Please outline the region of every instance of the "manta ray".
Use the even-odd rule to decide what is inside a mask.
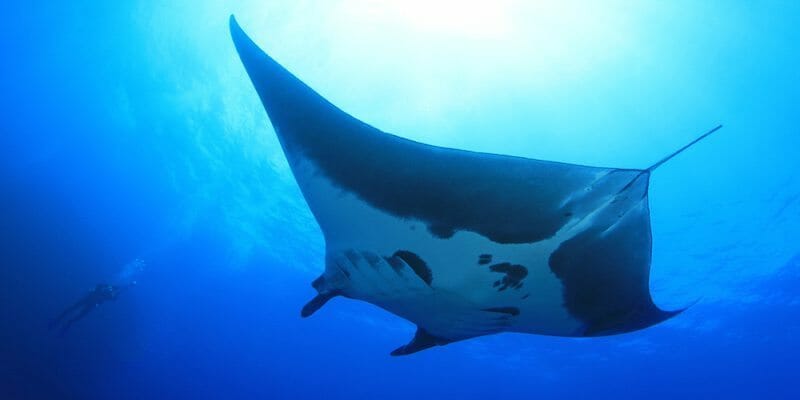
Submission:
[[[407,355],[435,346],[502,332],[515,332],[574,337],[611,335],[643,329],[666,320],[684,310],[666,311],[655,306],[649,288],[652,240],[648,202],[648,186],[651,173],[663,163],[720,128],[721,124],[647,169],[602,168],[431,146],[386,133],[349,115],[319,95],[260,49],[231,17],[230,28],[234,45],[276,132],[295,179],[324,236],[326,248],[323,274],[311,283],[318,294],[302,308],[301,316],[308,317],[337,295],[368,302],[417,325],[416,333],[409,343],[394,350],[391,355]]]

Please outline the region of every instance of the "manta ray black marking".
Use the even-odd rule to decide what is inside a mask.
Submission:
[[[358,120],[331,104],[265,54],[231,18],[231,31],[235,46],[273,125],[302,193],[324,234],[326,245],[325,272],[311,284],[320,293],[301,310],[304,317],[312,314],[333,297],[340,296],[366,301],[415,323],[419,328],[410,343],[395,350],[392,355],[406,355],[437,345],[505,331],[564,336],[600,336],[633,331],[659,323],[681,311],[661,311],[650,298],[649,283],[651,236],[648,202],[649,174],[664,162],[715,131],[719,126],[645,170],[600,168],[435,147],[387,134]]]

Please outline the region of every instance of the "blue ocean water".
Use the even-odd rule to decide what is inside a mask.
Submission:
[[[0,189],[0,399],[435,398],[797,398],[800,321],[800,131],[796,123],[800,101],[799,3],[786,1],[745,2],[513,1],[482,2],[258,1],[148,1],[109,2],[79,1],[5,4],[0,27]],[[652,177],[650,196],[654,244],[651,286],[656,303],[669,310],[701,300],[677,318],[652,328],[620,336],[583,339],[504,334],[464,341],[397,359],[387,353],[412,337],[414,325],[366,303],[336,298],[310,319],[300,319],[299,310],[315,293],[309,284],[323,269],[323,238],[295,183],[270,124],[233,48],[227,25],[231,13],[266,51],[338,106],[370,124],[411,139],[444,146],[582,164],[643,169],[720,122],[726,127],[657,170]],[[138,283],[113,302],[104,304],[61,336],[47,329],[47,322],[97,283],[115,280]],[[130,267],[139,258],[144,268]]]

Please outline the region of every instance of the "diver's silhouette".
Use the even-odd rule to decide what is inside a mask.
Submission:
[[[55,319],[51,322],[50,327],[52,329],[61,325],[60,331],[62,335],[76,322],[84,317],[98,306],[110,300],[116,300],[120,293],[132,285],[120,286],[105,284],[98,284],[95,288],[66,309]],[[69,319],[64,321],[69,315],[74,315]]]

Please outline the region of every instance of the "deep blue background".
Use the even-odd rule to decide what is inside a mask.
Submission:
[[[382,6],[353,0],[334,2],[104,2],[74,1],[67,4],[3,5],[0,43],[0,398],[140,399],[145,398],[545,398],[559,396],[606,398],[797,398],[800,322],[800,132],[796,123],[800,92],[798,5],[794,2],[762,2],[757,6],[719,2],[626,3],[536,2],[500,2],[494,5]],[[270,127],[229,41],[226,24],[231,12],[263,47],[336,103],[366,121],[406,137],[447,146],[596,165],[643,168],[719,122],[727,127],[655,172],[651,192],[654,244],[652,288],[657,302],[670,309],[703,299],[680,317],[648,330],[612,338],[572,339],[506,334],[467,341],[397,359],[387,353],[412,337],[414,326],[367,304],[337,298],[307,321],[299,318],[299,308],[314,294],[308,283],[322,271],[322,239],[292,179]],[[135,257],[148,262],[137,287],[80,322],[62,339],[46,329],[48,320],[98,282],[111,280]]]

